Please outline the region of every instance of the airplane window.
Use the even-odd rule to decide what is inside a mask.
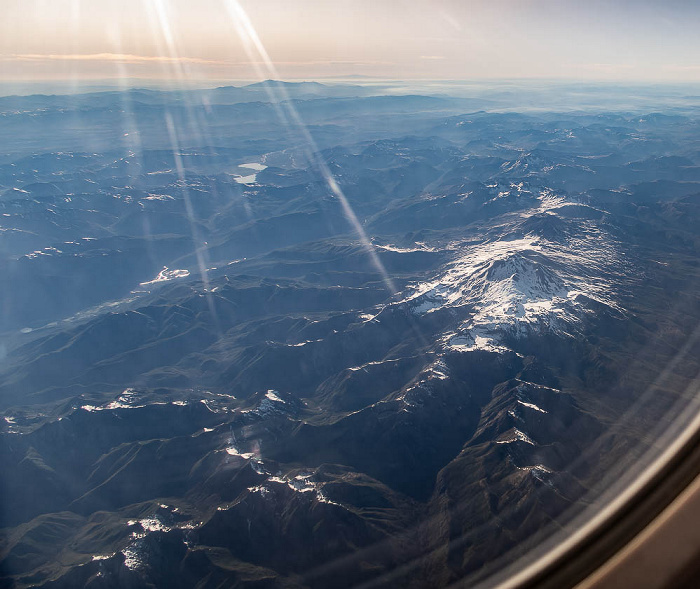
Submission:
[[[40,0],[5,0],[0,43],[0,586],[23,588],[277,588],[574,587],[623,547],[684,490],[698,472],[700,340],[700,67],[697,62],[700,7],[686,2],[418,1],[140,0],[47,3]]]

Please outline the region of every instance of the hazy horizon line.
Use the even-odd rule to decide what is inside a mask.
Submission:
[[[129,77],[85,78],[76,79],[71,78],[4,79],[0,92],[1,97],[28,95],[20,91],[23,86],[29,91],[40,87],[62,89],[58,94],[73,94],[90,92],[103,87],[105,91],[116,90],[160,89],[164,91],[177,89],[204,90],[225,87],[243,87],[253,84],[265,82],[281,82],[297,83],[310,82],[364,86],[406,85],[435,84],[459,86],[517,85],[526,86],[536,84],[542,84],[548,86],[571,86],[588,87],[597,86],[627,88],[677,88],[700,87],[700,80],[668,80],[630,79],[612,80],[608,78],[519,77],[421,78],[397,78],[352,74],[345,74],[317,76],[281,76],[277,79],[233,78],[201,78],[186,80],[177,77],[165,78]]]

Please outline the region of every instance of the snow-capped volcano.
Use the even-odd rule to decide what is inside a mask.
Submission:
[[[429,313],[443,307],[462,307],[471,310],[471,316],[443,340],[448,347],[464,351],[475,349],[503,349],[503,336],[523,336],[548,330],[563,334],[571,333],[591,310],[580,301],[587,299],[616,309],[615,294],[620,285],[616,281],[627,280],[629,268],[611,237],[585,223],[578,225],[556,217],[558,224],[563,226],[549,239],[529,233],[518,239],[511,239],[512,235],[531,228],[533,216],[528,216],[525,220],[506,230],[499,239],[485,243],[464,246],[457,244],[451,246],[458,254],[435,279],[414,285],[402,302],[408,303],[415,314]]]

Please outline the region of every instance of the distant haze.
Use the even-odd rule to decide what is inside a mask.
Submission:
[[[47,80],[71,80],[77,83],[108,79],[259,80],[264,61],[257,56],[263,47],[280,76],[288,79],[363,76],[411,79],[547,78],[581,80],[671,81],[700,80],[700,3],[692,1],[604,0],[441,0],[432,2],[403,0],[353,0],[349,2],[261,0],[123,0],[118,3],[105,0],[4,0],[0,32],[0,78],[6,81]]]

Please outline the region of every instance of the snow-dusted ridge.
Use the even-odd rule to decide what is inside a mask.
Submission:
[[[184,278],[190,275],[189,270],[183,269],[169,269],[165,266],[153,280],[140,283],[141,286],[145,286],[165,282],[179,278]]]

